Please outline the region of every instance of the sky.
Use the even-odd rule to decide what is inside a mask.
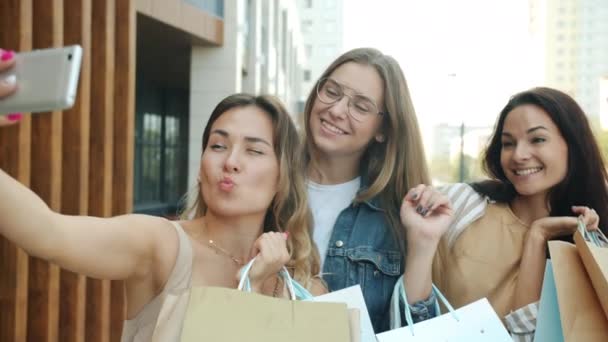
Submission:
[[[541,47],[535,44],[529,32],[528,17],[528,0],[373,0],[344,0],[344,50],[365,46],[377,48],[396,59],[404,71],[425,138],[432,136],[432,128],[435,124],[446,123],[457,125],[464,121],[466,126],[492,126],[498,114],[510,96],[518,92],[541,84],[543,75],[540,55]]]

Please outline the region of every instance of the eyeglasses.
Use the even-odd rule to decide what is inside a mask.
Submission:
[[[330,78],[323,78],[317,84],[317,92],[318,98],[322,103],[329,104],[333,104],[339,102],[344,96],[348,97],[348,104],[347,106],[349,115],[357,121],[364,121],[375,115],[381,115],[386,114],[379,110],[377,105],[369,98],[365,96],[356,94],[354,95],[349,95],[345,94],[343,85]]]

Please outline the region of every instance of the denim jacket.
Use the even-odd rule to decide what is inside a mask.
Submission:
[[[357,284],[361,286],[375,332],[379,333],[389,330],[390,304],[395,283],[399,280],[404,271],[404,257],[401,253],[398,244],[384,215],[384,211],[379,206],[376,198],[366,202],[358,204],[352,204],[339,214],[334,227],[322,272],[322,276],[331,291],[339,290]],[[427,300],[421,301],[410,306],[414,323],[435,317],[435,298],[432,294]],[[400,308],[401,316],[404,317],[404,304],[401,300]]]

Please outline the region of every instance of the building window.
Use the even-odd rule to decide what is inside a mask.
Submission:
[[[302,31],[304,34],[311,33],[313,24],[312,20],[303,20],[302,23]]]
[[[325,23],[325,33],[330,34],[335,34],[337,25],[336,21],[329,21]]]
[[[220,18],[224,17],[224,0],[186,0],[184,1],[200,9],[216,16]]]
[[[305,44],[305,54],[308,59],[310,59],[312,55],[313,49],[312,45],[311,44],[307,44],[306,46]]]
[[[288,26],[287,21],[288,17],[286,9],[281,12],[281,29],[282,33],[281,38],[281,66],[283,71],[286,72],[287,70],[288,46],[289,44],[288,37]]]
[[[304,70],[304,76],[303,74],[304,81],[308,81],[307,82],[311,80],[311,70]]]
[[[137,85],[134,184],[134,212],[170,217],[174,217],[179,210],[180,200],[187,190],[187,182],[188,140],[189,96],[187,90],[177,90],[155,85],[144,80],[138,80]]]
[[[325,8],[330,9],[336,8],[336,0],[326,0],[324,1],[325,5]]]

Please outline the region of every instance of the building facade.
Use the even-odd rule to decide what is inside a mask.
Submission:
[[[530,0],[531,29],[545,49],[542,50],[545,69],[544,79],[547,86],[556,88],[566,92],[574,97],[585,111],[591,118],[598,119],[600,114],[600,85],[602,78],[608,76],[608,2],[600,0]]]
[[[300,96],[300,102],[299,112],[303,111],[304,103],[315,83],[321,74],[331,62],[343,52],[344,30],[344,5],[343,0],[296,0],[299,9],[300,15],[302,34],[304,41],[304,49],[307,63],[302,73],[302,85]]]
[[[206,14],[210,25],[213,20],[221,20],[223,27],[221,36],[209,37],[204,31],[193,35],[183,11],[173,9],[176,19],[166,19],[169,8],[157,8],[157,12],[144,8],[146,1],[140,1],[138,19],[138,56],[136,124],[135,211],[161,215],[175,215],[183,195],[196,182],[202,148],[201,144],[204,127],[215,105],[226,96],[240,92],[277,95],[291,113],[296,113],[302,85],[301,77],[305,59],[298,10],[292,0],[229,0],[224,1],[182,1],[183,6],[194,6]]]

